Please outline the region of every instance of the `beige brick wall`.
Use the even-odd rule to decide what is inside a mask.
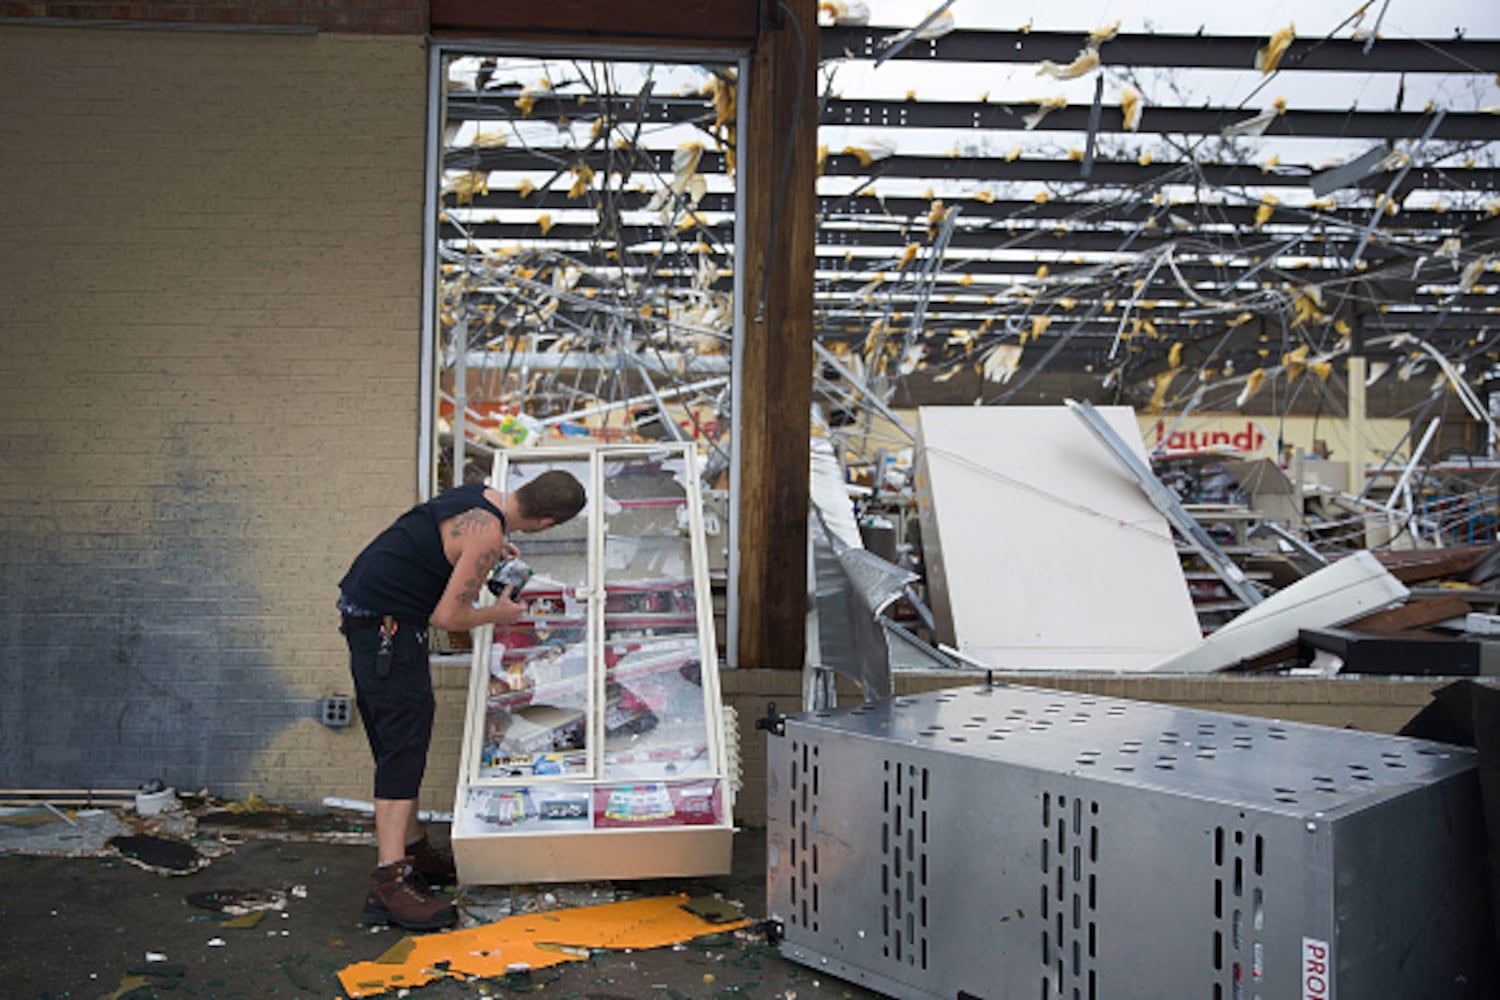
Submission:
[[[333,607],[337,579],[360,544],[416,497],[427,53],[423,38],[184,32],[0,25],[0,547],[5,598],[0,607],[0,784],[9,787],[128,787],[155,774],[178,784],[305,803],[330,793],[369,797],[369,766],[360,729],[330,732],[310,717],[314,698],[351,689]]]

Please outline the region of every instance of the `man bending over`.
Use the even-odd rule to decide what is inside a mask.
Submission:
[[[378,864],[370,877],[363,919],[422,931],[450,926],[458,920],[453,901],[431,887],[454,879],[452,856],[434,848],[417,821],[418,790],[424,774],[435,711],[429,664],[428,626],[460,632],[487,624],[512,625],[527,609],[505,592],[491,606],[478,607],[481,590],[496,564],[519,553],[508,532],[539,532],[573,518],[586,502],[583,487],[567,472],[548,470],[508,494],[479,482],[461,485],[407,511],[363,549],[341,581],[338,605],[350,654],[357,704],[375,762],[374,798]]]

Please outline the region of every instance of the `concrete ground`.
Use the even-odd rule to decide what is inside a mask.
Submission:
[[[292,839],[246,839],[190,875],[166,875],[114,858],[0,854],[0,926],[4,933],[0,996],[22,1000],[138,1000],[187,998],[331,998],[344,995],[334,974],[343,967],[380,956],[406,933],[394,928],[371,929],[359,921],[365,882],[373,857],[373,847]],[[536,992],[555,1000],[630,1000],[634,998],[751,998],[791,1000],[867,999],[878,994],[782,959],[759,932],[742,931],[695,939],[681,946],[633,952],[597,952],[588,960],[503,978],[437,982],[402,993],[412,1000],[494,997]],[[733,872],[724,877],[480,890],[473,894],[471,917],[494,919],[511,912],[676,893],[720,894],[758,922],[765,917],[764,831],[751,828],[736,835]],[[189,895],[287,892],[285,909],[267,912],[254,927],[226,927],[224,914],[187,902]],[[433,828],[441,841],[447,830]]]

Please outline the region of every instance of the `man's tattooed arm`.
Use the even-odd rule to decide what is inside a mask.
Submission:
[[[474,508],[453,516],[444,525],[447,553],[454,566],[448,585],[434,612],[432,620],[437,627],[460,631],[491,622],[513,621],[519,611],[506,603],[497,608],[477,608],[485,581],[508,549],[501,531],[499,519],[485,510]]]
[[[483,579],[479,576],[471,576],[463,585],[458,596],[460,601],[468,605],[473,605],[479,600]],[[501,549],[492,547],[481,552],[478,566],[492,572],[494,566],[500,561]]]
[[[496,517],[491,513],[481,508],[471,508],[452,517],[449,521],[449,531],[450,537],[458,538],[475,528],[486,529],[498,523]]]

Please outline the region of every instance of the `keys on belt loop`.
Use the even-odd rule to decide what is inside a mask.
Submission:
[[[376,656],[376,673],[378,678],[385,678],[389,676],[393,657],[393,645],[394,637],[399,627],[397,621],[391,616],[387,615],[383,617],[380,629],[380,643]]]

